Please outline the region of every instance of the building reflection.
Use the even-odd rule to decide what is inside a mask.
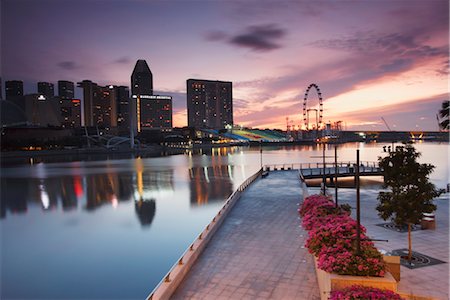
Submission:
[[[140,199],[136,201],[135,202],[135,211],[142,226],[147,227],[145,226],[150,226],[152,222],[155,215],[156,209],[156,202],[154,199],[146,200]]]
[[[0,214],[1,218],[6,218],[7,211],[13,214],[20,213],[27,213],[27,201],[29,192],[28,189],[28,185],[24,184],[23,180],[15,178],[2,178],[1,181],[0,196],[1,194],[0,205]]]
[[[81,208],[92,212],[105,205],[118,206],[120,202],[134,201],[136,216],[142,226],[150,226],[155,216],[157,199],[164,200],[165,196],[173,195],[174,191],[173,170],[158,171],[145,169],[142,163],[131,172],[122,173],[112,169],[107,169],[108,173],[54,177],[46,177],[33,179],[25,178],[1,178],[1,205],[0,217],[5,218],[8,213],[26,213],[29,205],[37,206],[46,212],[54,211],[60,208],[67,212]]]
[[[234,166],[228,165],[212,165],[214,166],[194,167],[189,169],[190,185],[190,201],[191,205],[203,205],[212,202],[224,201],[233,191],[233,183],[231,179],[233,175]]]

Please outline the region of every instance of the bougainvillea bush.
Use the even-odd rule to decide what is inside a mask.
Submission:
[[[309,237],[306,242],[306,246],[311,254],[317,256],[320,254],[321,250],[335,245],[340,246],[347,250],[351,250],[353,242],[356,237],[356,221],[346,214],[339,215],[329,215],[321,218],[321,222],[316,223],[314,227],[308,233]],[[361,233],[364,234],[366,230],[365,228],[361,226]]]
[[[376,288],[360,286],[358,285],[354,285],[347,288],[340,290],[332,291],[329,299],[332,300],[392,300],[402,300],[399,294],[388,290],[384,290]]]
[[[335,207],[335,204],[327,197],[320,195],[313,195],[306,198],[299,210],[299,213],[302,217],[302,227],[309,231],[308,233],[309,237],[306,242],[306,246],[311,254],[316,255],[318,268],[330,273],[334,273],[342,275],[369,276],[384,276],[385,272],[385,266],[382,255],[374,246],[373,242],[369,241],[366,235],[366,229],[360,225],[361,250],[360,254],[355,254],[356,232],[357,222],[353,219],[350,216],[348,207]]]
[[[369,242],[366,241],[361,243],[361,254],[359,255],[341,246],[334,246],[327,248],[320,253],[318,257],[317,264],[318,268],[323,270],[329,273],[333,273],[341,275],[368,276],[383,277],[385,274],[385,264],[382,256],[374,246]]]

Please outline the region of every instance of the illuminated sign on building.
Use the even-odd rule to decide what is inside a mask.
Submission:
[[[160,100],[171,100],[172,98],[171,96],[157,95],[140,95],[139,97],[142,99]],[[132,98],[136,99],[138,97],[137,95],[133,95]]]

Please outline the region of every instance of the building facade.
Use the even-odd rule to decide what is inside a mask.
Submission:
[[[5,84],[5,99],[12,102],[25,112],[25,100],[23,90],[23,82],[18,80],[12,80],[10,81],[6,81]]]
[[[131,78],[131,86],[132,96],[130,106],[130,117],[135,131],[140,132],[145,129],[163,129],[172,127],[172,97],[164,95],[153,95],[153,76],[147,63],[145,60],[138,60],[132,73]]]
[[[187,79],[187,100],[188,122],[188,127],[201,128],[222,129],[233,125],[232,89],[232,82],[203,80],[199,79]]]
[[[54,85],[53,83],[45,82],[38,82],[37,85],[38,90],[37,88],[39,94],[44,96],[46,99],[50,99],[54,97],[55,96],[54,91]]]
[[[61,99],[70,99],[68,100],[74,99],[75,96],[74,91],[74,82],[62,80],[58,81],[58,95],[60,98]]]
[[[113,86],[98,86],[96,83],[89,80],[85,80],[78,83],[78,87],[83,88],[83,104],[84,126],[92,127],[97,126],[103,128],[117,127],[117,89]]]

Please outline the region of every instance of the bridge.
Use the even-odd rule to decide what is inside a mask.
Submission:
[[[346,162],[338,162],[336,167],[335,163],[313,163],[291,164],[284,164],[264,165],[264,171],[287,170],[298,170],[304,180],[312,179],[329,178],[332,183],[337,174],[337,178],[346,177],[355,177],[357,168],[356,163],[356,162],[350,161]],[[378,162],[361,161],[359,167],[359,176],[382,176],[382,169],[378,167]]]

